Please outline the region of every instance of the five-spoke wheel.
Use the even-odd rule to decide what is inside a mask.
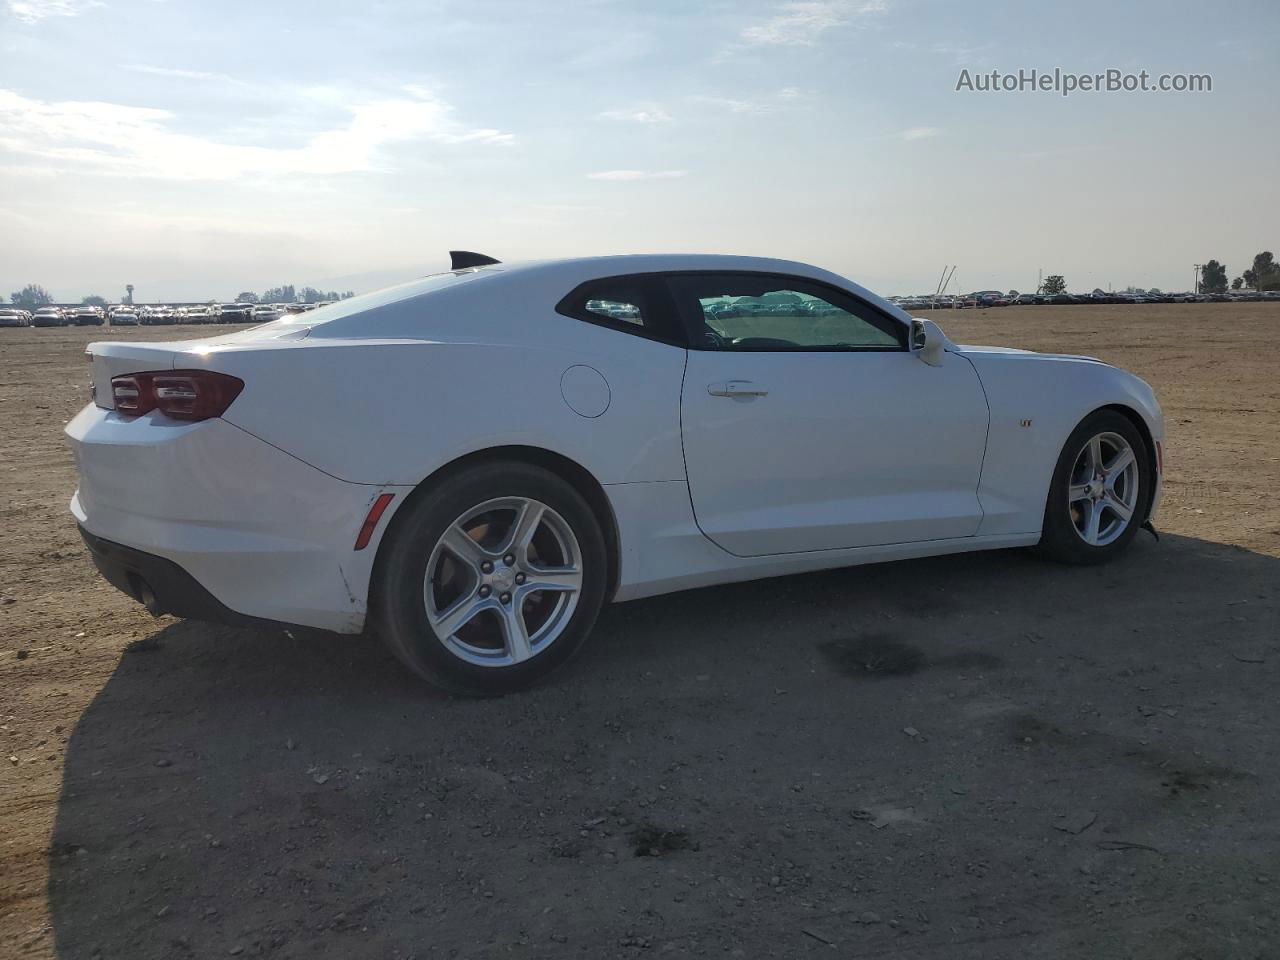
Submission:
[[[544,503],[524,497],[505,497],[480,503],[456,519],[437,542],[427,566],[424,593],[428,617],[436,635],[459,657],[471,663],[489,666],[520,663],[542,652],[556,640],[572,618],[582,586],[582,552],[570,526],[560,514]]]
[[[1105,409],[1088,416],[1069,437],[1061,453],[1047,497],[1040,550],[1048,555],[1064,562],[1084,564],[1103,562],[1118,553],[1131,541],[1146,515],[1155,481],[1147,445],[1141,432],[1129,418],[1114,410]]]
[[[378,629],[396,655],[420,676],[451,692],[473,695],[500,694],[528,686],[563,662],[581,646],[602,605],[609,573],[600,521],[582,495],[567,480],[542,468],[519,462],[489,461],[454,472],[419,490],[395,518],[375,568],[371,610]]]
[[[1084,542],[1092,546],[1105,546],[1120,537],[1130,524],[1138,504],[1140,489],[1138,462],[1131,444],[1119,433],[1103,432],[1090,437],[1077,456],[1072,471],[1068,500],[1073,525]]]

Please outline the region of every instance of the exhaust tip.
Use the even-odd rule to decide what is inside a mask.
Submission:
[[[147,582],[140,577],[131,577],[137,598],[153,616],[160,616],[166,612]]]

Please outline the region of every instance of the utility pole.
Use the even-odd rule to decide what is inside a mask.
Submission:
[[[1194,288],[1193,292],[1198,295],[1200,288],[1200,272],[1203,265],[1199,264],[1195,264],[1194,267],[1195,274],[1194,283]]]

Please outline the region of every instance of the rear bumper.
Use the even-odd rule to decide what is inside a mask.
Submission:
[[[224,605],[178,564],[170,560],[97,537],[80,526],[79,530],[97,569],[108,582],[144,606],[155,615],[168,614],[184,618],[240,626],[266,622],[259,619],[236,613]]]
[[[105,578],[129,595],[145,601],[144,585],[165,612],[192,618],[237,623],[264,621],[303,625],[347,634],[363,630],[369,581],[378,539],[363,551],[353,550],[357,535],[373,501],[383,492],[400,493],[400,488],[348,483],[330,476],[220,419],[187,424],[155,414],[132,418],[89,405],[66,428],[81,479],[70,507]],[[380,523],[383,530],[391,518],[389,510]]]

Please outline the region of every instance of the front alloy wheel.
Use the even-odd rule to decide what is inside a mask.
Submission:
[[[1039,551],[1054,559],[1071,564],[1093,564],[1107,561],[1125,549],[1145,521],[1156,479],[1146,441],[1134,422],[1115,409],[1102,409],[1085,418],[1069,436],[1060,454],[1047,496]]]
[[[1069,510],[1074,528],[1083,541],[1091,546],[1102,547],[1116,541],[1127,529],[1137,509],[1140,486],[1138,462],[1132,446],[1122,435],[1111,432],[1103,432],[1090,438],[1076,457],[1069,489]]]

